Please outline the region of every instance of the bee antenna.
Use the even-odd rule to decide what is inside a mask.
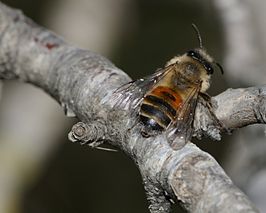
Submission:
[[[199,43],[201,50],[203,48],[201,35],[199,30],[197,26],[193,23],[192,22],[192,26],[196,33]]]
[[[222,66],[217,62],[214,63],[219,67],[219,68],[222,74],[224,74],[224,71]]]

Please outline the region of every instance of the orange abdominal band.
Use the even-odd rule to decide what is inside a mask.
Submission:
[[[172,89],[168,87],[160,86],[158,86],[150,92],[150,95],[153,95],[163,99],[163,100],[169,104],[175,109],[177,110],[181,105],[183,101],[181,96],[175,91]]]

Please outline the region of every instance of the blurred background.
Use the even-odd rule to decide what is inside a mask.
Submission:
[[[20,9],[37,23],[50,29],[77,46],[97,52],[107,57],[134,79],[150,74],[175,55],[180,54],[199,45],[190,23],[195,23],[200,30],[204,45],[210,54],[223,65],[225,72],[223,76],[217,71],[213,76],[212,85],[209,94],[216,95],[228,88],[244,87],[265,84],[266,33],[265,16],[266,2],[257,0],[251,1],[227,0],[208,0],[204,1],[194,0],[167,0],[161,1],[141,0],[2,0],[8,5]],[[73,118],[66,118],[60,106],[50,97],[38,88],[17,82],[5,82],[0,103],[0,213],[55,213],[82,212],[99,213],[103,212],[128,213],[134,212],[148,213],[147,204],[140,174],[132,161],[121,152],[115,153],[95,150],[68,141],[67,134],[73,123],[78,122]],[[237,185],[243,190],[262,212],[266,212],[266,157],[265,126],[255,125],[234,132],[232,136],[224,136],[220,142],[207,140],[195,141],[199,147],[213,155]],[[173,212],[183,212],[181,208],[176,207]]]

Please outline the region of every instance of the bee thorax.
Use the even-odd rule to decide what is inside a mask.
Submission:
[[[203,93],[207,91],[210,86],[210,76],[209,75],[205,75],[203,79],[202,77],[202,83],[201,87],[200,92],[204,92]]]
[[[167,62],[165,66],[167,67],[167,66],[177,63],[181,62],[180,61],[180,56],[175,56],[175,57],[171,59]]]

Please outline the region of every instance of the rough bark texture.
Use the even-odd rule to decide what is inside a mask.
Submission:
[[[150,204],[150,211],[155,213],[164,212],[170,212],[171,202],[179,203],[190,212],[214,212],[219,213],[258,212],[248,199],[232,182],[212,156],[202,151],[190,142],[182,149],[175,151],[170,148],[163,134],[153,138],[143,138],[139,133],[138,127],[128,130],[132,126],[131,119],[128,112],[112,108],[112,93],[114,89],[131,79],[105,58],[87,50],[82,50],[68,44],[59,37],[34,23],[23,15],[20,11],[11,9],[0,3],[0,78],[5,80],[16,79],[38,86],[47,92],[65,108],[67,115],[76,115],[85,125],[80,129],[75,127],[70,134],[70,138],[96,145],[104,140],[124,151],[135,161],[142,175],[144,184]],[[228,90],[214,98],[213,103],[216,115],[230,130],[255,123],[265,123],[265,99],[266,87]],[[203,106],[198,106],[195,118],[195,127],[198,135],[207,134],[215,138],[219,136]]]

